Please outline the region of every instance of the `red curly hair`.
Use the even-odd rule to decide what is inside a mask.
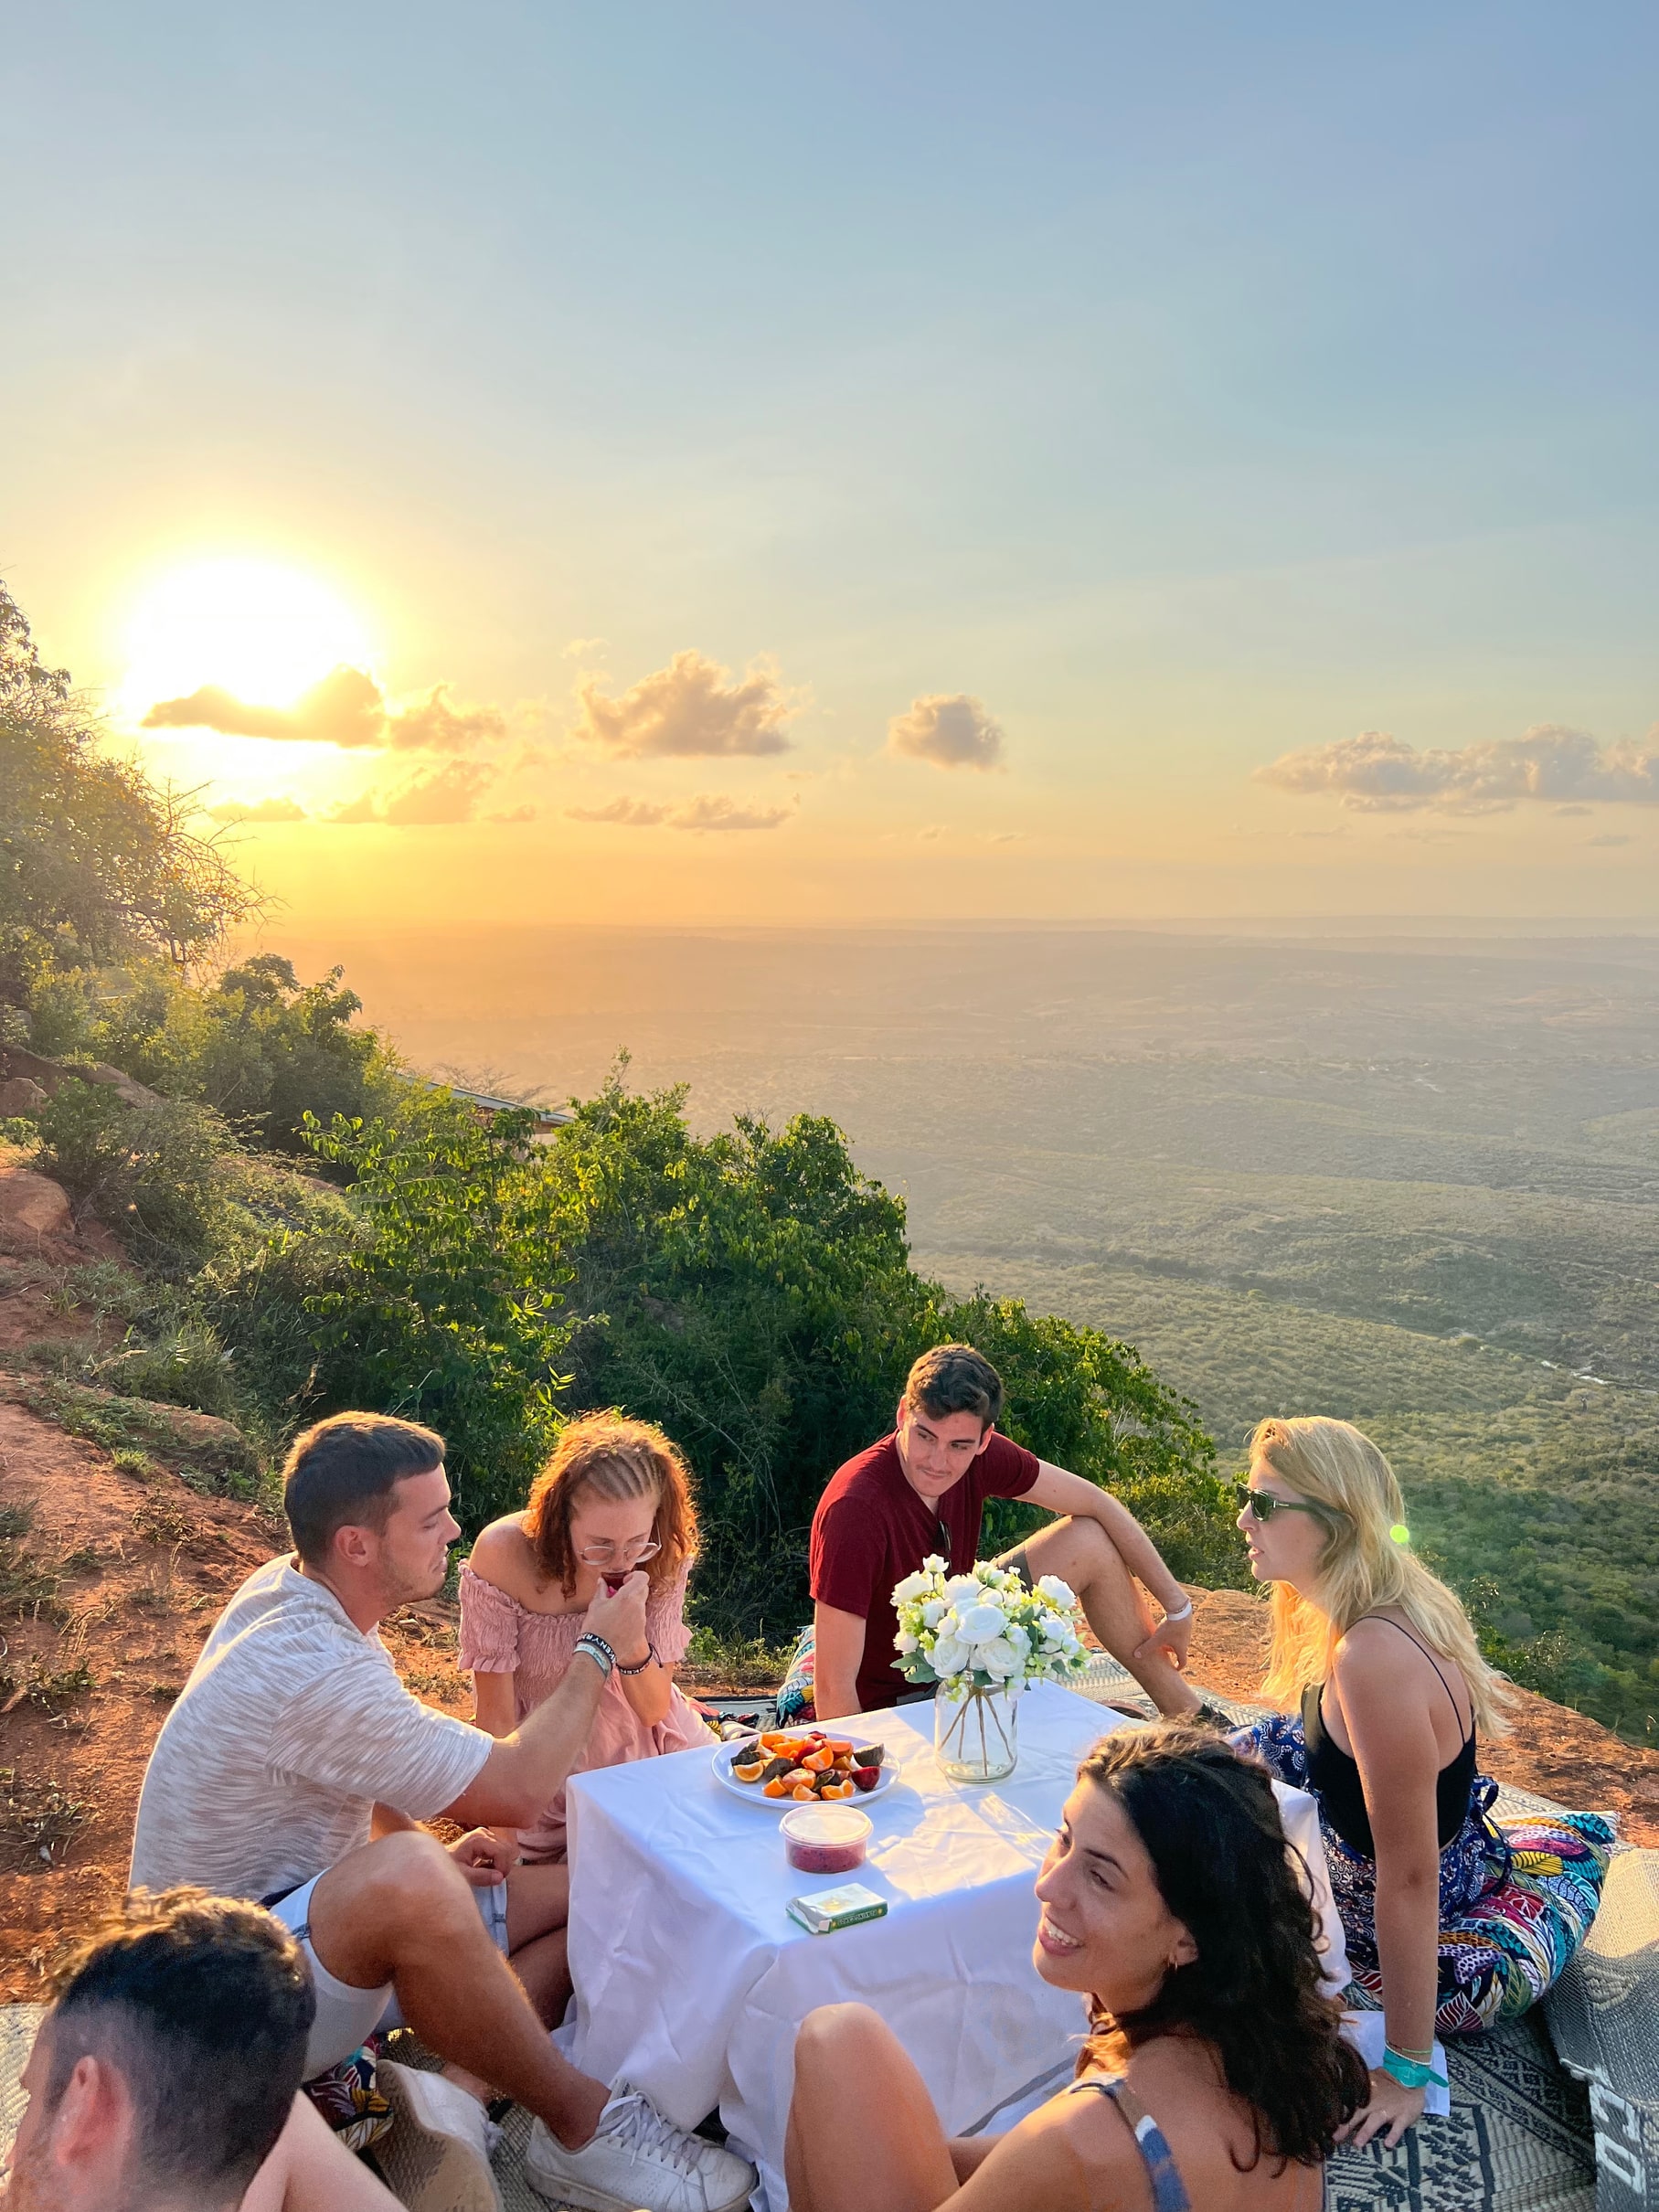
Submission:
[[[532,1487],[522,1525],[542,1575],[558,1580],[567,1594],[574,1589],[579,1571],[569,1532],[573,1508],[584,1490],[612,1501],[654,1496],[657,1502],[652,1534],[662,1548],[643,1565],[654,1590],[672,1586],[697,1548],[697,1526],[689,1467],[681,1451],[660,1428],[613,1410],[582,1416],[568,1423]]]

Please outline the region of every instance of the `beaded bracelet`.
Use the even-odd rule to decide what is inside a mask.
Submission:
[[[1385,2047],[1380,2070],[1384,2071],[1400,2086],[1408,2090],[1423,2089],[1432,2084],[1446,2089],[1449,2085],[1446,2076],[1436,2072],[1430,2063],[1420,2063],[1403,2055],[1390,2047]]]
[[[657,1662],[657,1655],[654,1651],[654,1646],[648,1641],[646,1656],[635,1665],[626,1665],[617,1661],[617,1673],[623,1676],[636,1676],[643,1672],[647,1666]]]
[[[618,1664],[616,1654],[606,1640],[595,1632],[588,1631],[579,1638],[574,1648],[576,1653],[584,1653],[599,1665],[602,1675],[607,1680]]]

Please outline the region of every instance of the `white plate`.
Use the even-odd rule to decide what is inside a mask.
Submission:
[[[732,1763],[756,1742],[754,1735],[721,1745],[713,1752],[713,1773],[722,1788],[742,1801],[781,1815],[799,1802],[791,1798],[767,1798],[760,1783],[745,1783],[735,1779],[730,1772]],[[897,1779],[897,1768],[890,1763],[890,1752],[884,1760],[875,1788],[867,1792],[856,1791],[850,1799],[825,1801],[865,1808],[886,1792]],[[839,1740],[851,1742],[856,1749],[868,1746],[876,1739],[842,1737]],[[803,1739],[807,1731],[800,1730]]]

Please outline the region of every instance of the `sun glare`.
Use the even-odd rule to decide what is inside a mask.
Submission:
[[[210,558],[166,572],[141,593],[128,628],[128,670],[122,688],[125,702],[135,713],[212,684],[259,706],[285,707],[340,663],[364,666],[373,658],[368,635],[357,616],[328,584],[301,570],[253,558]]]

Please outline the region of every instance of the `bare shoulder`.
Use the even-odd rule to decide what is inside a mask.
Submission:
[[[1378,1670],[1387,1671],[1398,1659],[1405,1641],[1387,1621],[1372,1615],[1355,1622],[1336,1642],[1333,1649],[1333,1662],[1338,1672],[1358,1676]]]
[[[1146,2200],[1144,2165],[1129,2128],[1109,2097],[1097,2093],[1068,2091],[1053,2098],[1004,2137],[955,2198],[966,2212],[1026,2212],[1026,2207],[1040,2204],[1047,2212],[1138,2212]]]
[[[474,1575],[516,1599],[528,1600],[537,1594],[538,1584],[535,1558],[518,1515],[511,1514],[490,1524],[478,1536],[467,1562]]]

